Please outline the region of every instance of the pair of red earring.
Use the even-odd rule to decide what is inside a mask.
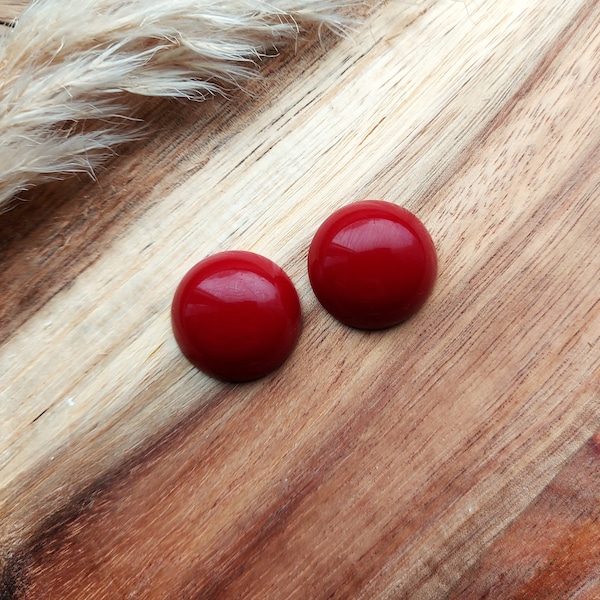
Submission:
[[[178,287],[172,305],[172,325],[176,341],[186,358],[202,371],[221,380],[237,382],[257,379],[278,368],[292,352],[301,329],[301,307],[296,289],[287,274],[277,265],[265,257],[250,252],[230,251],[210,256],[193,267],[185,276]],[[364,201],[348,205],[332,214],[318,229],[310,246],[308,261],[309,279],[315,295],[325,309],[344,324],[361,329],[382,329],[401,323],[419,310],[433,289],[437,271],[437,259],[434,244],[424,225],[410,212],[394,204],[381,201]]]

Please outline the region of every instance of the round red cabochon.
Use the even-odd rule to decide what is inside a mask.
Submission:
[[[423,224],[409,211],[392,203],[376,200],[369,200],[348,205],[337,211],[325,220],[315,235],[309,250],[308,265],[310,282],[317,298],[326,310],[343,323],[361,329],[383,329],[397,324],[409,318],[423,305],[433,289],[437,273],[437,258],[433,241]]]
[[[225,381],[240,382],[259,378],[278,368],[291,353],[296,343],[301,328],[301,307],[296,289],[284,271],[269,259],[251,252],[229,251],[211,256],[194,266],[185,276],[176,290],[171,311],[172,325],[176,341],[183,353],[192,364],[209,375]]]

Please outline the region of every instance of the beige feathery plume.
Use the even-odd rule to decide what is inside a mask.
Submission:
[[[10,23],[16,20],[22,13],[25,8],[29,4],[30,0],[0,0],[0,23]]]
[[[200,0],[34,0],[12,28],[0,26],[5,32],[0,38],[0,212],[16,194],[42,181],[78,172],[91,172],[113,146],[136,137],[135,121],[129,120],[123,99],[124,93],[199,99],[219,91],[222,85],[237,84],[255,73],[254,62],[283,38],[295,36],[299,22],[316,22],[341,32],[345,24],[341,11],[355,0]]]

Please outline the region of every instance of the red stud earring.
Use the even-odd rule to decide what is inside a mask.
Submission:
[[[433,242],[426,228],[411,212],[394,204],[382,201],[362,201],[343,207],[325,220],[316,233],[310,247],[308,261],[309,279],[316,296],[325,309],[344,324],[361,329],[383,329],[397,324],[407,319],[420,309],[433,289],[437,273],[437,257]]]
[[[241,382],[260,378],[279,367],[290,355],[296,343],[301,328],[301,307],[296,289],[284,271],[269,259],[250,252],[230,251],[214,255],[200,262],[187,273],[176,290],[171,311],[173,332],[180,348],[188,360],[203,372],[224,381]]]

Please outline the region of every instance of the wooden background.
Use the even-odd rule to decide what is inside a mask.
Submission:
[[[375,7],[348,40],[312,33],[262,65],[263,78],[244,91],[198,104],[148,100],[137,112],[150,123],[150,139],[127,146],[92,181],[82,178],[37,188],[0,219],[0,597],[4,599],[234,598],[593,599],[600,597],[600,435],[600,257],[600,1],[579,0],[427,0],[406,3],[395,0]],[[192,369],[179,353],[170,332],[169,309],[173,291],[186,270],[209,253],[228,249],[254,250],[282,264],[297,286],[303,303],[304,329],[294,355],[278,372],[256,383],[234,386],[215,382]],[[363,198],[383,198],[408,207],[426,223],[439,251],[439,278],[433,296],[418,315],[400,327],[372,334],[348,329],[324,313],[311,293],[306,271],[307,247],[319,223],[335,208]]]

